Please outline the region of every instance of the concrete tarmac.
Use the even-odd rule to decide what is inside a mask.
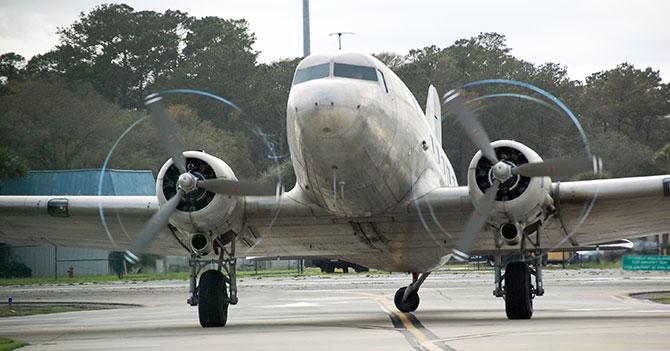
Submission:
[[[420,291],[421,303],[416,313],[406,314],[396,312],[392,301],[395,290],[409,282],[409,276],[402,274],[371,276],[364,274],[339,274],[322,277],[243,279],[239,285],[239,304],[230,308],[227,327],[201,329],[197,319],[197,309],[186,305],[187,285],[186,281],[21,287],[0,287],[0,297],[14,296],[15,301],[63,301],[128,303],[142,306],[0,319],[0,335],[31,343],[25,350],[266,350],[524,350],[536,348],[544,350],[582,349],[633,350],[670,350],[670,306],[632,298],[629,293],[670,290],[670,274],[666,272],[623,272],[616,270],[547,270],[545,274],[545,295],[534,300],[535,313],[532,320],[510,321],[505,316],[504,301],[492,295],[493,273],[437,272],[430,276]]]

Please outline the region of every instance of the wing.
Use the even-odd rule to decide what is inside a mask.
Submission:
[[[434,266],[446,253],[447,238],[439,230],[431,219],[427,219],[428,225],[434,232],[426,232],[413,205],[385,215],[360,218],[343,218],[332,215],[306,199],[298,188],[291,192],[283,194],[279,203],[274,196],[245,197],[244,226],[238,241],[237,256],[290,257],[338,257],[373,267],[404,268],[414,260],[413,265]],[[159,208],[157,197],[146,196],[0,196],[0,243],[19,244],[50,244],[62,246],[95,248],[122,251],[130,247],[143,225]],[[189,251],[181,244],[189,242],[183,234],[165,228],[151,244],[146,252],[160,254],[187,255]],[[466,187],[437,190],[443,205],[449,198],[460,204],[463,195],[464,212],[434,210],[443,212],[445,222],[458,223],[470,209]],[[100,214],[101,206],[105,217],[104,226]],[[389,256],[393,258],[389,267]]]
[[[397,271],[420,271],[430,269],[447,256],[462,236],[466,220],[473,208],[466,187],[437,188],[406,205],[384,214],[359,218],[347,218],[334,216],[311,202],[297,189],[283,195],[278,204],[275,197],[245,197],[244,226],[238,241],[238,255],[272,257],[335,257],[365,265]],[[622,239],[669,232],[670,225],[670,175],[645,177],[554,183],[552,194],[558,209],[556,217],[543,229],[542,248],[581,246]],[[122,250],[129,246],[145,222],[159,208],[156,197],[136,196],[0,196],[0,242],[41,244],[46,243],[67,246]],[[166,228],[149,247],[149,253],[184,255],[188,252],[182,244],[187,241]],[[481,233],[473,248],[473,253],[494,249],[491,233]],[[104,208],[107,226],[116,246],[110,240],[100,219],[99,204]],[[588,217],[582,216],[589,209]]]
[[[83,247],[122,251],[128,248],[143,225],[158,209],[158,199],[152,196],[0,196],[0,242],[14,244],[30,244],[34,245],[49,244],[72,247]],[[182,255],[186,252],[175,235],[166,227],[152,243],[147,253]],[[106,230],[100,215],[100,208],[104,209]]]
[[[546,249],[580,247],[645,236],[670,232],[670,175],[565,182],[552,183],[552,195],[558,211],[542,231],[540,246]],[[432,205],[433,211],[438,213],[437,218],[443,218],[442,213],[452,211],[460,212],[467,217],[472,207],[467,205],[470,201],[466,193],[461,195],[460,202],[456,203],[452,196],[455,192],[448,192],[443,189],[437,189],[421,200]],[[478,237],[477,242],[473,244],[473,254],[485,253],[494,249],[491,233],[482,232]],[[455,236],[462,235],[461,228],[456,227],[451,233]],[[443,225],[459,225],[459,221],[452,221]]]
[[[553,196],[559,212],[558,214],[568,232],[578,228],[569,245],[579,246],[630,238],[666,233],[670,232],[670,175],[639,177],[553,183]],[[565,234],[561,220],[551,222],[547,229],[554,234],[554,245],[558,244],[555,238],[557,232],[559,237]],[[584,212],[589,210],[588,215],[581,225],[577,226],[582,221]]]

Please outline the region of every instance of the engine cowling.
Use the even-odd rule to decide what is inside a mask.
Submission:
[[[553,205],[553,201],[549,194],[552,180],[548,177],[535,177],[531,178],[518,175],[514,175],[499,186],[496,201],[488,221],[492,225],[500,232],[502,239],[510,245],[514,245],[519,242],[519,237],[524,228],[536,224],[539,220],[543,220],[542,214],[548,210]],[[485,193],[493,184],[492,163],[479,152],[472,158],[468,171],[468,182],[469,194],[475,207],[477,208]],[[509,164],[513,167],[528,163],[541,162],[542,158],[532,149],[521,143],[510,140],[499,140],[491,143],[499,160]]]
[[[241,213],[243,208],[240,197],[218,194],[202,189],[197,189],[185,195],[178,205],[177,209],[170,219],[170,223],[179,229],[191,233],[207,233],[222,234],[241,225]],[[200,180],[216,178],[223,178],[233,180],[238,180],[231,168],[223,161],[202,151],[188,151],[184,153],[187,170]],[[157,177],[156,188],[157,197],[161,205],[177,194],[177,181],[179,177],[179,171],[170,158],[162,167]]]

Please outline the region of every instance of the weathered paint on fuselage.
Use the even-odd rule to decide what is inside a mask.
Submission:
[[[291,155],[297,179],[297,184],[308,198],[331,213],[349,217],[362,217],[381,214],[439,187],[456,186],[456,179],[452,168],[431,126],[411,92],[391,70],[372,56],[358,53],[340,53],[329,55],[312,55],[303,60],[297,69],[330,62],[330,76],[296,84],[292,87],[287,104],[287,133]],[[379,80],[371,81],[333,76],[333,63],[343,63],[376,68]]]

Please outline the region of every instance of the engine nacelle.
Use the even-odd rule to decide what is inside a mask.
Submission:
[[[502,237],[507,244],[514,245],[519,242],[519,237],[514,234],[515,229],[519,234],[525,228],[542,219],[542,214],[553,206],[553,201],[549,194],[551,187],[551,179],[547,177],[527,177],[515,175],[500,185],[493,210],[489,218],[488,222],[498,229],[499,233],[506,233]],[[477,209],[485,193],[490,187],[493,182],[492,163],[479,152],[473,157],[468,170],[468,185],[470,198]],[[542,158],[533,150],[521,143],[510,140],[501,140],[491,143],[499,160],[509,164],[513,167],[528,163],[542,162]]]
[[[202,189],[197,189],[185,195],[170,219],[170,223],[179,229],[189,233],[208,233],[221,234],[233,229],[237,229],[241,224],[243,208],[240,197],[218,194]],[[185,154],[187,170],[199,179],[223,178],[233,180],[237,179],[231,168],[223,161],[202,151],[186,151]],[[161,168],[158,175],[156,185],[157,196],[161,206],[177,194],[177,181],[179,177],[179,171],[170,158]]]

